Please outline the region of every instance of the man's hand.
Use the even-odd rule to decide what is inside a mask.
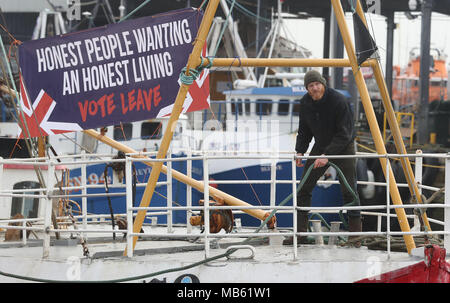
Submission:
[[[301,153],[297,153],[297,157],[300,157],[296,159],[296,163],[297,167],[303,167],[304,165],[302,162],[302,158],[300,158],[304,155]]]
[[[328,159],[326,158],[319,158],[315,160],[313,168],[315,169],[316,168],[322,167],[326,165],[328,163]]]

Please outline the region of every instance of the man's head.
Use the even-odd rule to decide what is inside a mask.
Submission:
[[[316,101],[321,99],[322,98],[325,91],[326,84],[326,80],[320,75],[320,73],[314,70],[310,70],[305,74],[304,79],[304,85],[312,99]]]

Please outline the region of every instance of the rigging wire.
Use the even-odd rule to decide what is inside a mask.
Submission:
[[[235,2],[236,2],[236,6],[239,11],[240,11],[245,15],[252,18],[255,18],[264,22],[270,23],[272,22],[271,19],[265,18],[258,15],[249,10],[241,4],[235,0],[227,0],[226,1],[231,4],[232,1]]]

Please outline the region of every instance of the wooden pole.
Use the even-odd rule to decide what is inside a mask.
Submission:
[[[206,40],[211,24],[216,12],[220,0],[212,0],[209,1],[200,25],[194,45],[193,50],[188,59],[187,66],[186,75],[189,75],[190,69],[194,69],[200,64],[199,62],[202,50]],[[190,85],[181,83],[172,111],[168,124],[168,127],[163,136],[161,144],[156,157],[158,159],[162,159],[166,157],[166,154],[173,136],[176,124],[181,113],[183,104],[189,89]],[[140,207],[146,207],[150,204],[163,164],[162,162],[155,162],[152,167],[151,173],[140,204]],[[137,233],[140,231],[146,215],[146,210],[141,210],[137,213],[133,227],[133,232]],[[133,247],[130,249],[134,249],[138,238],[134,235],[133,240]],[[126,251],[125,249],[124,255],[126,255]]]
[[[396,148],[399,154],[407,154],[398,124],[396,121],[395,116],[385,82],[378,62],[373,68],[375,77],[380,90],[387,118],[393,137]],[[417,203],[421,204],[423,203],[421,195],[419,189],[415,180],[414,175],[409,158],[407,157],[401,157],[400,160],[408,185],[411,195],[416,198]],[[426,213],[422,212],[422,218],[423,222],[428,230],[431,231],[431,227]]]
[[[239,67],[243,66],[264,67],[268,66],[273,67],[277,66],[280,67],[351,67],[351,62],[347,59],[319,59],[297,58],[213,58],[213,66],[220,67]],[[202,65],[206,66],[210,63],[210,59],[206,57]],[[370,64],[366,62],[361,65],[369,68]]]
[[[138,152],[133,149],[110,138],[101,134],[95,130],[89,129],[82,132],[116,149],[125,153],[129,153],[138,154]],[[239,199],[221,191],[213,187],[208,186],[210,194],[223,200],[227,205],[234,206],[241,206],[246,207],[251,205]],[[179,181],[189,185],[201,192],[204,192],[204,183],[200,181],[191,178],[173,169],[171,171],[172,177]],[[271,213],[259,209],[242,209],[242,211],[260,220],[265,220]],[[156,167],[159,167],[160,171],[167,174],[167,167],[160,162],[153,162],[148,157],[136,155],[135,158],[139,158],[148,159],[149,161],[142,162],[145,164],[152,167],[152,173]],[[149,178],[144,195],[141,201],[140,207],[148,207],[151,199],[146,199],[145,194],[147,189],[151,183]],[[145,217],[146,211],[141,209],[138,213],[144,213],[144,217],[140,226],[136,226],[136,219],[133,226],[133,233],[138,233]],[[268,223],[273,225],[276,220],[274,215]],[[127,247],[124,252],[125,257],[127,254]],[[133,250],[137,242],[133,242]],[[153,192],[156,185],[153,186]]]
[[[353,44],[345,19],[344,12],[341,5],[340,0],[331,0],[332,5],[334,10],[344,43],[352,68],[356,83],[358,87],[362,102],[378,154],[387,154],[381,134],[372,105],[370,97],[361,71],[357,64],[357,61]],[[386,158],[380,158],[380,164],[386,177],[389,173],[389,180],[391,180],[390,193],[392,200],[395,205],[402,205],[401,199],[395,179],[390,165],[389,167],[389,171],[386,171]],[[397,208],[395,209],[400,227],[403,232],[411,232],[404,208]],[[410,235],[403,235],[404,240],[409,254],[410,254],[412,249],[415,248],[415,243],[413,237]]]
[[[95,139],[96,139],[112,147],[117,150],[127,153],[134,154],[138,154],[138,152],[131,148],[97,132],[97,131],[90,129],[82,131]],[[234,206],[242,206],[246,207],[248,206],[253,206],[239,199],[221,191],[213,187],[209,186],[209,191],[211,195],[218,197],[224,200],[227,205]],[[189,177],[182,173],[172,169],[172,177],[179,181],[183,183],[188,184],[194,188],[202,192],[204,191],[204,183]],[[243,209],[242,211],[248,214],[261,220],[265,220],[270,213],[259,209]],[[142,162],[149,166],[153,167],[158,162],[152,162],[148,157],[141,155],[136,155],[135,158],[148,159],[149,161]],[[167,168],[165,165],[161,165],[161,171],[165,174],[167,174]]]
[[[399,126],[396,119],[386,83],[383,76],[380,64],[377,60],[370,60],[370,64],[374,72],[375,78],[380,91],[386,115],[393,137],[397,152],[400,154],[407,154]],[[419,204],[423,203],[422,198],[415,180],[409,158],[405,157],[401,157],[400,160],[408,185],[411,195],[416,198],[416,199]],[[360,2],[357,1],[356,11],[367,28],[367,23]],[[431,231],[429,221],[425,212],[423,212],[422,217],[424,223],[428,230]]]

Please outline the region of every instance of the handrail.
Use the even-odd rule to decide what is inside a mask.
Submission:
[[[230,209],[239,214],[243,209],[268,209],[274,213],[278,211],[285,213],[291,213],[297,210],[308,210],[314,212],[338,213],[356,209],[363,210],[389,210],[399,208],[405,209],[409,208],[420,209],[442,208],[447,212],[450,207],[450,203],[445,203],[396,205],[344,206],[305,207],[273,205],[257,206],[211,206],[207,205],[201,206],[181,206],[135,207],[129,206],[125,214],[116,214],[120,216],[135,216],[134,211],[143,209],[151,210],[147,217],[158,215],[169,215],[171,211],[178,210],[194,211],[199,210]],[[160,236],[175,237],[199,237],[198,234],[189,234],[175,235],[170,233],[158,234],[153,233],[147,234],[133,234],[132,229],[122,230],[113,230],[93,228],[70,229],[64,228],[53,229],[42,223],[49,220],[45,218],[37,218],[0,220],[0,229],[30,230],[47,233],[51,232],[72,233],[127,233],[127,237],[139,236],[144,237]],[[381,235],[390,237],[396,235],[443,235],[449,237],[448,223],[436,220],[432,222],[448,227],[441,231],[426,231],[394,232],[389,230],[385,232],[362,232],[361,235]],[[17,191],[9,191],[0,190],[0,196],[27,196],[45,198],[49,201],[53,198],[74,196],[73,194],[63,195],[44,194],[38,195],[17,194]],[[299,184],[302,180],[277,180],[271,173],[272,180],[252,180],[240,181],[235,183],[251,183],[256,181],[268,184]],[[207,225],[204,235],[199,235],[206,238],[248,237],[250,233],[211,234]],[[398,156],[393,154],[385,155],[377,155],[359,154],[348,156],[329,156],[330,160],[334,158],[373,158],[384,157],[391,159]],[[349,232],[341,232],[297,233],[293,231],[289,232],[296,235],[325,236],[347,236]],[[230,155],[212,156],[207,152],[201,152],[203,161],[214,159],[232,159],[237,157]],[[190,161],[200,157],[181,157],[177,158],[161,159],[157,161],[169,162],[183,160]],[[364,215],[393,217],[396,215],[381,212],[375,213],[364,212]],[[11,226],[6,224],[19,222],[34,222],[35,226]],[[76,220],[96,218],[101,218],[103,215],[91,215],[83,216],[74,216]],[[371,184],[377,186],[386,186],[388,182],[374,182],[362,181],[357,184]],[[403,157],[436,157],[436,154],[410,154]],[[131,163],[140,159],[128,157],[124,160],[131,172]],[[440,154],[439,156],[445,159],[447,166],[450,167],[450,154]],[[429,189],[437,192],[438,188],[419,184],[419,188]],[[259,236],[272,236],[273,232],[261,232]],[[129,184],[125,183],[118,187],[128,190]],[[32,191],[42,191],[53,192],[49,189],[33,189]],[[60,216],[57,220],[68,219],[68,216]],[[295,154],[288,158],[295,163]],[[266,158],[263,156],[254,155],[250,158]],[[320,156],[305,156],[301,158],[317,158]],[[56,162],[50,160],[49,166],[55,166]],[[170,182],[165,181],[159,185],[167,186]],[[323,183],[338,183],[338,181],[326,181]],[[129,196],[126,191],[118,194]],[[215,184],[220,184],[221,180],[214,180]],[[84,164],[89,164],[90,160],[84,160]],[[93,197],[97,194],[88,194],[84,195]],[[282,160],[289,157],[278,157]],[[98,164],[98,159],[92,162]],[[405,184],[397,184],[401,186],[408,186]],[[91,188],[88,184],[84,188]],[[416,215],[409,215],[410,219]],[[361,233],[352,233],[353,236]],[[205,182],[205,187],[210,182]],[[421,161],[416,165],[422,165]],[[92,223],[98,224],[98,220]],[[76,188],[83,188],[81,185]],[[107,218],[108,214],[103,216]],[[66,224],[68,222],[60,222]]]

